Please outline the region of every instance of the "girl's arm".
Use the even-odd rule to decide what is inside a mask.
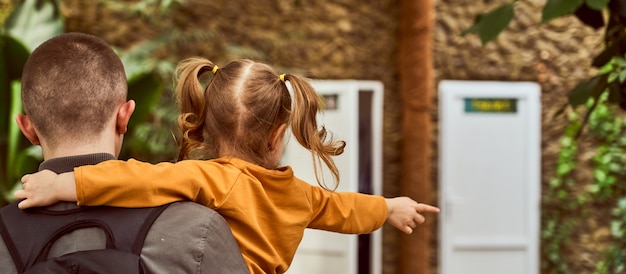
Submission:
[[[239,170],[207,161],[183,161],[175,163],[166,163],[152,164],[132,160],[126,161],[113,160],[103,162],[94,166],[83,166],[75,169],[74,176],[52,178],[50,174],[35,174],[25,177],[27,188],[19,195],[30,200],[23,204],[23,207],[39,206],[61,200],[77,201],[79,205],[95,206],[102,205],[125,207],[145,207],[156,206],[182,200],[190,200],[214,208],[216,204],[222,202],[232,188],[234,182],[232,178],[238,175]],[[65,192],[69,189],[73,189],[73,193]]]
[[[303,187],[307,188],[307,197],[311,205],[312,213],[310,222],[307,227],[311,228],[325,230],[335,232],[351,234],[359,234],[370,233],[380,228],[384,223],[388,214],[388,209],[384,197],[352,192],[334,192],[323,189],[319,187],[310,185],[306,182],[302,182]]]
[[[311,202],[313,210],[313,217],[309,227],[343,233],[358,234],[369,233],[381,227],[385,220],[391,225],[408,234],[411,234],[416,226],[423,223],[426,220],[422,213],[438,213],[439,209],[433,206],[419,203],[407,197],[401,197],[386,199],[381,196],[369,195],[360,193],[346,192],[331,192],[318,187],[309,185],[309,192],[308,196]]]
[[[23,176],[21,180],[23,189],[16,191],[14,195],[18,199],[24,199],[17,205],[21,209],[33,207],[50,205],[60,201],[67,201],[71,202],[76,201],[76,190],[73,172],[63,173],[58,175],[50,170],[44,170],[36,173]]]

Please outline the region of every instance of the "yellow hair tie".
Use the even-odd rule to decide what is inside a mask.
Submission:
[[[280,77],[280,79],[284,84],[285,80],[285,74],[281,74]]]
[[[215,64],[212,70],[212,73],[215,74],[216,74],[217,70],[218,70],[218,66],[216,65]]]

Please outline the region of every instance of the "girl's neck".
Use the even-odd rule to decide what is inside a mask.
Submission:
[[[253,164],[260,166],[267,169],[275,169],[277,165],[272,165],[268,163],[261,163],[257,160],[256,159],[252,159],[252,157],[248,157],[240,154],[234,153],[226,154],[220,153],[219,157],[222,158],[236,158],[247,162]]]

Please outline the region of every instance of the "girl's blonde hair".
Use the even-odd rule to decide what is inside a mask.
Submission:
[[[209,60],[197,57],[183,60],[176,69],[177,83],[176,92],[180,113],[178,120],[182,135],[178,160],[193,158],[198,154],[212,158],[228,156],[237,157],[270,169],[268,156],[269,152],[268,141],[273,131],[283,124],[290,126],[294,137],[302,146],[311,152],[317,181],[320,186],[327,189],[336,189],[339,181],[339,173],[332,157],[343,153],[345,142],[332,140],[324,127],[318,128],[316,115],[322,104],[318,95],[309,83],[304,78],[291,74],[280,76],[268,65],[245,59],[232,61],[225,66],[219,68]],[[334,178],[334,186],[330,188],[321,179],[321,161],[329,168]],[[211,72],[215,75],[206,88],[202,87],[200,79],[205,72]],[[293,103],[286,84],[287,80],[291,83],[293,92]]]

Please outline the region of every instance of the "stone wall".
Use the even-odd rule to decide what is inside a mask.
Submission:
[[[127,10],[118,9],[108,1],[63,0],[63,9],[67,17],[67,31],[81,31],[99,35],[115,46],[127,48],[142,42],[169,34],[171,41],[153,55],[158,58],[176,60],[195,55],[205,56],[219,64],[235,57],[247,57],[267,62],[285,71],[297,72],[312,78],[382,80],[385,86],[384,109],[384,195],[398,196],[398,183],[400,179],[400,142],[401,104],[396,82],[397,76],[397,36],[398,0],[338,0],[332,1],[298,0],[237,1],[225,0],[189,0],[173,9],[168,16],[155,18],[137,16]],[[436,0],[436,25],[434,33],[434,67],[437,81],[444,79],[527,81],[538,81],[542,88],[542,181],[544,186],[554,174],[556,156],[559,149],[559,137],[566,122],[564,116],[552,117],[557,109],[566,103],[566,94],[580,80],[588,76],[590,60],[600,49],[601,35],[582,25],[574,18],[562,18],[540,26],[540,10],[545,1],[541,0],[518,1],[515,7],[516,17],[508,29],[494,41],[482,47],[477,36],[461,37],[461,32],[471,25],[475,15],[498,5],[502,0],[489,1],[461,0]],[[392,227],[384,227],[384,273],[397,273],[397,234]],[[436,190],[437,174],[437,130],[433,134],[433,184]],[[432,113],[435,130],[438,117],[435,102]],[[437,268],[436,256],[432,260],[434,274]],[[433,256],[437,253],[433,241]]]

